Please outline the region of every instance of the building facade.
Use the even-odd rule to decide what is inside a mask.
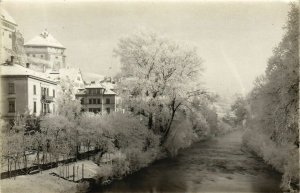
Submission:
[[[66,57],[64,53],[66,48],[59,42],[48,32],[45,30],[40,34],[27,42],[24,45],[25,51],[28,59],[32,64],[37,65],[42,69],[45,68],[49,69],[49,68],[54,71],[58,71],[59,69],[67,67],[66,66]]]
[[[17,30],[17,24],[14,19],[10,16],[8,12],[3,9],[0,9],[1,11],[1,23],[0,27],[1,39],[0,59],[1,64],[10,59],[11,56],[15,56],[15,61],[21,63],[19,62],[23,60],[24,49],[23,48],[24,40],[21,33]]]
[[[103,85],[99,84],[89,84],[91,85],[86,85],[84,89],[80,89],[78,93],[76,95],[76,99],[80,99],[82,107],[82,111],[86,112],[103,113],[109,113],[115,111],[116,111],[116,93],[110,90],[111,89],[106,89]]]
[[[1,113],[1,117],[5,119],[12,120],[17,115],[21,115],[27,112],[30,114],[37,116],[55,112],[55,106],[54,102],[57,94],[57,83],[43,74],[30,69],[17,64],[9,63],[7,64],[1,65],[1,96],[0,101]]]

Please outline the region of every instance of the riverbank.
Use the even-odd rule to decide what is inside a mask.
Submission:
[[[9,178],[0,180],[0,188],[2,193],[41,193],[63,193],[76,192],[78,188],[78,183],[73,182],[70,180],[66,180],[55,175],[60,173],[59,168],[48,169],[37,174],[29,175],[24,175],[18,176],[14,178]],[[98,166],[94,162],[87,160],[83,160],[85,161],[80,161],[73,164],[80,165],[84,164],[85,169],[84,172],[84,178],[86,179],[93,178],[96,174],[100,172]]]
[[[277,192],[281,192],[279,185],[280,183],[280,174],[275,171],[260,159],[249,152],[243,147],[241,137],[243,131],[235,131],[228,134],[193,144],[191,147],[181,150],[177,156],[172,158],[169,157],[155,162],[147,167],[131,175],[129,175],[121,180],[117,180],[106,186],[97,186],[93,187],[92,193],[127,192],[218,192]]]
[[[299,156],[299,149],[295,147],[291,146],[281,146],[277,145],[264,134],[258,130],[253,131],[251,130],[246,130],[243,136],[243,144],[248,148],[255,154],[263,159],[265,163],[269,164],[275,169],[282,174],[281,187],[283,191],[292,192],[294,193],[299,192],[299,163],[300,165]]]
[[[141,170],[147,169],[147,166],[160,161],[161,160],[170,159],[159,150],[152,149],[142,153],[133,151],[127,153],[130,159],[126,159],[121,156],[121,159],[115,160],[114,164],[102,165],[101,167],[97,165],[95,159],[94,161],[86,160],[73,163],[79,165],[85,164],[85,170],[84,175],[86,179],[91,179],[100,186],[106,185],[117,182],[124,178],[130,177]],[[0,180],[1,192],[10,193],[22,192],[23,193],[40,193],[42,189],[42,191],[46,193],[57,193],[80,192],[86,192],[90,188],[89,183],[81,183],[83,182],[76,183],[71,180],[67,180],[52,174],[60,174],[59,168],[48,169],[40,173],[31,175],[23,175],[8,179],[4,179]],[[206,141],[213,140],[213,137],[206,137],[195,143],[202,143]],[[184,149],[180,150],[184,152]]]

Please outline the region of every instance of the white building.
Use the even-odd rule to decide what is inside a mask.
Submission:
[[[48,32],[45,30],[40,34],[27,42],[24,45],[26,54],[28,58],[28,61],[34,65],[40,67],[40,69],[50,69],[53,71],[57,71],[62,68],[66,68],[66,57],[64,54],[66,48],[58,41]]]
[[[60,80],[68,79],[73,83],[74,89],[78,90],[79,89],[84,88],[84,82],[81,70],[78,68],[62,68],[57,71],[47,70],[46,73],[53,79],[57,81],[62,81]]]
[[[57,82],[48,77],[45,73],[36,72],[28,68],[30,66],[24,67],[13,62],[9,62],[0,66],[1,76],[1,95],[0,101],[1,113],[1,117],[11,120],[18,114],[22,115],[26,112],[38,116],[46,114],[55,112],[55,106],[54,102],[57,95]]]

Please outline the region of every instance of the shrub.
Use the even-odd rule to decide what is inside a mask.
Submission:
[[[129,167],[131,172],[137,171],[138,170],[149,165],[151,163],[156,159],[158,152],[158,150],[156,149],[150,149],[147,151],[141,151],[137,149],[131,149],[126,151],[126,155],[127,159],[129,162]]]
[[[120,157],[113,160],[113,168],[112,166],[113,175],[118,178],[122,178],[120,177],[127,175],[129,172],[130,171],[129,164],[128,160],[124,157]]]
[[[281,146],[277,145],[270,139],[266,135],[262,133],[257,130],[247,130],[243,137],[243,142],[245,145],[259,156],[263,158],[265,162],[269,164],[274,167],[278,171],[284,174],[283,175],[281,186],[284,190],[289,191],[293,191],[293,186],[292,188],[291,183],[297,184],[299,187],[299,153],[297,148],[293,148],[289,146]]]
[[[100,166],[98,170],[95,178],[98,179],[100,184],[103,184],[112,177],[113,177],[113,170],[112,165],[106,164],[108,165],[104,165]]]
[[[169,135],[167,140],[165,144],[165,147],[168,153],[173,157],[177,155],[179,149],[184,148],[185,148],[191,145],[193,141],[194,141],[197,139],[197,135],[194,133],[192,124],[191,123],[189,120],[185,119],[186,120],[182,120],[180,123],[176,124],[172,130],[170,135]]]

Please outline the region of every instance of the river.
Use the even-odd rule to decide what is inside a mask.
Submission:
[[[281,178],[280,174],[275,171],[269,166],[264,163],[261,159],[248,152],[242,145],[242,131],[236,131],[229,134],[202,142],[193,144],[190,148],[180,151],[177,157],[160,160],[132,175],[128,176],[122,180],[116,181],[105,187],[95,187],[92,193],[125,192],[147,192],[151,193],[166,192],[180,192],[180,193],[195,192],[266,192],[270,193],[281,192],[279,187]]]

